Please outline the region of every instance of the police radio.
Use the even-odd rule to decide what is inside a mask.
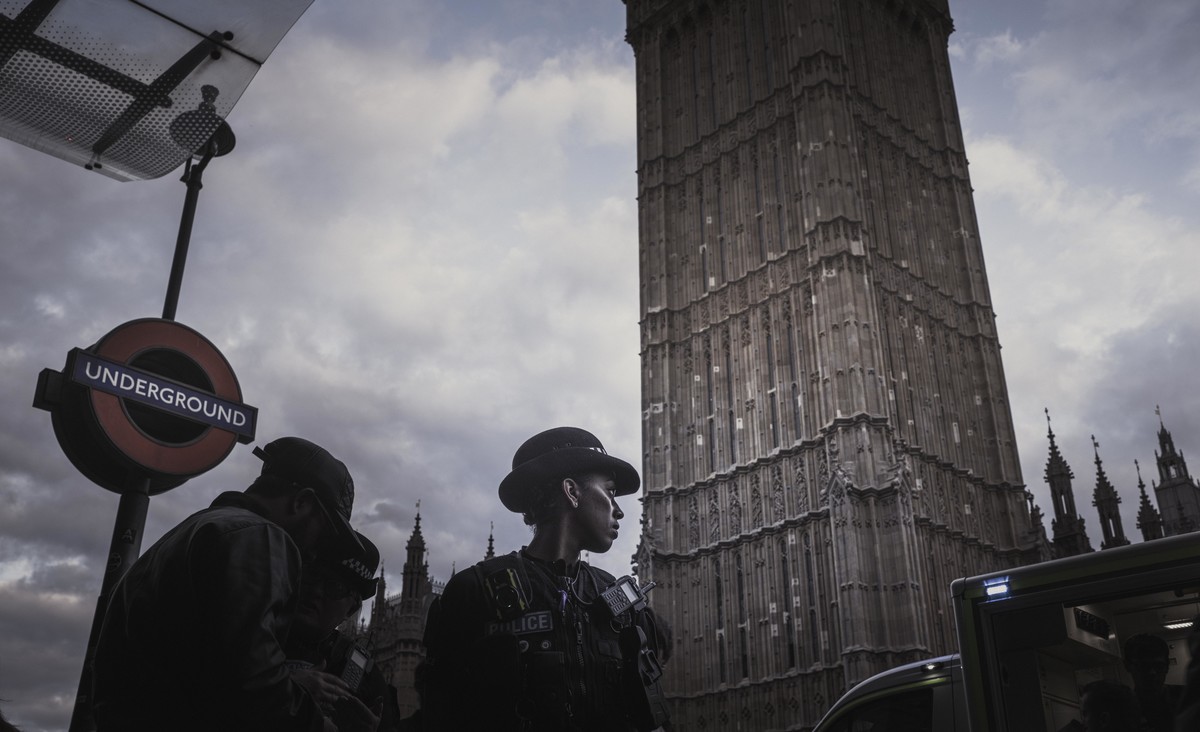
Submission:
[[[620,578],[612,585],[601,592],[600,597],[614,617],[630,609],[636,612],[645,608],[647,604],[646,594],[657,584],[653,581],[640,588],[634,579],[627,575]]]
[[[365,674],[372,664],[372,660],[365,650],[356,645],[350,651],[345,667],[340,676],[352,693],[357,692]]]

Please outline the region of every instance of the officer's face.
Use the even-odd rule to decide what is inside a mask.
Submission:
[[[1150,654],[1140,657],[1126,660],[1126,667],[1132,677],[1135,689],[1143,693],[1150,692],[1156,692],[1164,686],[1167,673],[1169,669],[1169,656],[1159,656],[1155,654]]]
[[[574,520],[574,526],[581,550],[602,553],[608,551],[619,534],[619,520],[625,516],[615,501],[616,484],[609,476],[594,474],[580,477],[576,481],[578,488],[578,507],[571,510]]]
[[[298,632],[304,639],[319,640],[331,632],[354,611],[358,604],[358,596],[350,586],[334,571],[317,562],[305,563],[300,590],[300,596],[293,624],[293,632]]]

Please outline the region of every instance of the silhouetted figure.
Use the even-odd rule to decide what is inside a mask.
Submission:
[[[1127,687],[1114,681],[1103,679],[1087,684],[1081,693],[1080,706],[1083,728],[1087,732],[1139,732],[1139,709],[1134,692]]]
[[[358,546],[358,538],[349,523],[354,494],[353,482],[345,465],[319,446],[300,438],[284,437],[254,451],[264,462],[261,475],[245,491],[220,493],[211,506],[186,518],[143,554],[116,585],[101,629],[95,659],[94,712],[99,732],[336,732],[309,692],[290,678],[282,646],[295,612],[303,564],[321,553],[343,556],[341,547]]]
[[[1185,686],[1177,706],[1174,732],[1194,732],[1200,729],[1200,615],[1193,619],[1192,629],[1187,640],[1190,656],[1186,672]]]
[[[1141,717],[1141,729],[1147,732],[1172,732],[1174,728],[1174,715],[1182,690],[1180,686],[1164,684],[1169,667],[1169,646],[1161,638],[1148,634],[1138,634],[1128,639],[1124,647],[1124,666],[1133,679],[1135,694]]]

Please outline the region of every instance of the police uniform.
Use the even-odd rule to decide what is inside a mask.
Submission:
[[[550,563],[520,552],[484,561],[453,576],[429,613],[425,637],[429,683],[425,709],[427,722],[436,730],[515,730],[545,732],[615,732],[640,729],[631,718],[646,693],[633,665],[622,657],[621,631],[635,625],[642,628],[649,649],[658,652],[656,620],[649,608],[612,615],[599,594],[616,582],[611,574],[580,561],[573,577],[568,576],[563,562]],[[506,602],[504,590],[514,591],[519,586],[519,602]]]

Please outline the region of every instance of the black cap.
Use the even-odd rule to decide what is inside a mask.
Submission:
[[[550,481],[593,472],[611,474],[616,485],[616,495],[625,495],[635,492],[640,486],[640,478],[632,465],[621,459],[608,455],[600,441],[591,432],[575,427],[559,427],[544,431],[526,440],[515,453],[512,464],[512,470],[499,485],[499,495],[502,502],[510,511],[522,513],[527,510],[536,494]]]
[[[363,549],[359,536],[350,526],[350,521],[354,498],[354,486],[352,478],[346,466],[323,448],[307,440],[297,437],[285,437],[274,440],[263,447],[255,447],[252,453],[264,461],[261,474],[279,477],[313,490],[322,509],[334,527],[339,539],[344,546],[359,551]]]

